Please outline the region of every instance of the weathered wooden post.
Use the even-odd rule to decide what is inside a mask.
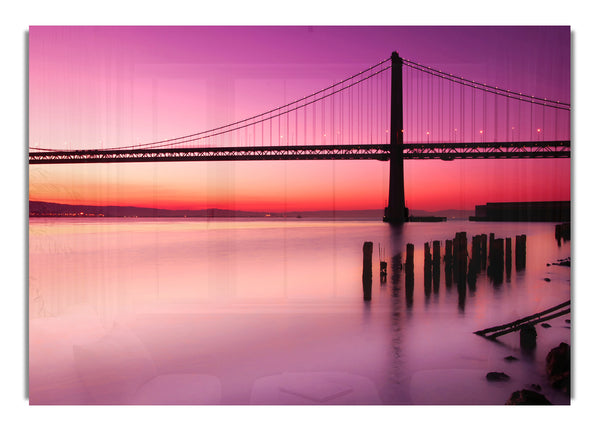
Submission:
[[[524,269],[526,265],[526,235],[516,235],[515,254],[515,258],[516,270],[519,271]]]
[[[492,244],[494,240],[495,236],[495,234],[494,233],[490,233],[489,238],[489,252],[487,257],[489,258],[491,257],[492,249]]]
[[[433,241],[433,265],[434,271],[437,266],[438,270],[440,269],[441,254],[440,241]]]
[[[482,269],[486,269],[487,263],[487,237],[486,233],[481,235],[482,240],[481,253],[481,261]]]
[[[454,277],[455,281],[463,283],[466,279],[467,267],[467,239],[466,232],[460,232],[456,233],[453,245],[454,257]]]
[[[473,271],[477,272],[480,266],[480,257],[481,253],[480,240],[480,236],[476,235],[472,237],[471,252],[471,261],[469,265],[469,272]]]
[[[534,324],[525,324],[520,331],[520,345],[522,349],[527,350],[533,350],[536,346],[537,333]]]
[[[452,267],[453,263],[452,246],[452,240],[445,240],[445,254],[444,258],[445,268],[445,277],[446,287],[450,287],[452,283]]]
[[[566,240],[564,241],[570,240],[570,223],[563,223],[561,224],[555,225],[555,239],[556,239],[559,246],[561,245],[562,240]]]
[[[364,242],[363,247],[363,271],[362,275],[363,289],[363,299],[370,302],[372,293],[372,262],[373,242]]]
[[[480,269],[481,248],[480,245],[480,237],[476,235],[472,237],[471,254],[471,258],[468,263],[467,280],[470,290],[474,290],[475,288],[476,276]]]
[[[433,288],[435,293],[439,290],[440,276],[441,251],[441,246],[440,241],[434,241],[433,244]]]
[[[493,280],[496,285],[502,282],[503,275],[504,269],[504,243],[503,239],[495,239],[490,242],[490,263],[488,269],[488,274]]]
[[[512,265],[512,248],[511,239],[509,236],[507,239],[506,237],[505,252],[505,259],[506,271],[507,277],[510,277]]]
[[[430,248],[429,243],[424,243],[424,286],[426,297],[431,293],[432,281],[432,261],[431,252]]]

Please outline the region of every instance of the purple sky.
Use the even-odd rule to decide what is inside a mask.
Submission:
[[[190,134],[265,111],[328,86],[386,58],[396,49],[402,57],[480,82],[564,102],[570,102],[570,31],[568,27],[31,27],[29,37],[29,140],[32,147],[84,149],[131,145]],[[197,208],[207,206],[274,211],[280,210],[375,208],[384,206],[387,198],[387,164],[378,162],[258,163],[176,163],[155,165],[89,166],[34,166],[30,172],[30,199],[69,203],[154,205],[176,208]],[[569,160],[536,161],[440,162],[406,162],[407,204],[411,208],[442,209],[449,206],[471,208],[485,200],[530,200],[569,199]],[[478,177],[477,188],[470,187],[463,177],[466,170]],[[496,186],[509,177],[520,179],[509,188]],[[360,170],[364,181],[357,181],[355,171]],[[550,182],[542,177],[551,173]]]

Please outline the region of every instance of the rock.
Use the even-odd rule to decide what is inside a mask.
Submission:
[[[544,281],[549,282],[552,280],[549,278],[544,278]]]
[[[570,324],[571,322],[571,320],[570,319],[566,319],[565,322]]]
[[[513,392],[508,401],[504,404],[509,405],[550,405],[551,403],[547,400],[545,396],[537,392],[525,389],[524,390]]]
[[[562,343],[557,347],[552,349],[548,354],[546,358],[546,373],[553,387],[567,393],[570,393],[570,347],[567,343]]]
[[[512,361],[516,361],[519,359],[511,355],[509,356],[504,357],[504,360],[507,361],[511,362]]]
[[[491,372],[487,373],[486,378],[489,381],[493,381],[497,382],[502,381],[506,381],[510,380],[510,376],[502,372]]]
[[[533,390],[539,392],[541,391],[541,386],[538,384],[530,384],[529,387]]]
[[[550,328],[551,326],[550,324],[546,323],[542,323],[541,326],[545,328]]]

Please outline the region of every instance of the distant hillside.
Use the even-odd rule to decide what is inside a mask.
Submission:
[[[335,211],[331,210],[319,211],[295,211],[284,213],[255,212],[218,209],[188,210],[174,210],[126,206],[108,206],[72,205],[38,201],[29,201],[29,216],[34,217],[135,217],[263,217],[267,216],[276,217],[301,218],[322,218],[378,220],[383,218],[384,209],[354,210]],[[467,219],[475,211],[447,210],[431,212],[420,210],[410,210],[410,215],[417,216],[444,216],[449,219]]]
[[[29,201],[29,215],[34,217],[37,216],[85,216],[108,217],[265,217],[265,212],[252,212],[215,209],[193,210],[173,210],[150,208],[123,206],[107,206],[73,205],[34,201]]]

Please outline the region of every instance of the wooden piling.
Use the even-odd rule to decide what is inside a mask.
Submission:
[[[439,292],[440,274],[441,252],[441,241],[433,241],[433,272],[432,270],[433,277],[433,288],[435,293]]]
[[[372,293],[372,264],[373,242],[364,242],[363,247],[363,271],[362,275],[363,289],[363,299],[370,302]]]
[[[439,270],[441,258],[441,252],[440,245],[441,247],[440,241],[434,241],[433,244],[433,264],[434,270],[437,265],[438,270]]]
[[[410,243],[409,242],[406,246],[406,268],[408,272],[410,266],[410,271],[414,271],[414,245]]]
[[[516,270],[519,271],[524,269],[526,265],[526,235],[516,235],[515,252],[515,262]]]
[[[424,287],[426,297],[431,293],[432,283],[432,259],[430,247],[429,243],[424,243]]]
[[[486,269],[487,265],[487,235],[482,233],[481,238],[482,243],[481,246],[481,256],[480,260],[481,266],[482,269]]]
[[[471,258],[469,261],[467,275],[467,279],[470,290],[474,290],[475,286],[476,278],[481,268],[481,238],[478,234],[472,237],[471,252]]]
[[[424,243],[424,269],[425,273],[427,273],[431,274],[432,266],[432,259],[430,247],[429,243]]]
[[[452,268],[453,264],[452,247],[452,240],[445,240],[445,254],[444,258],[445,268],[445,277],[446,287],[450,287],[452,283]]]
[[[454,279],[458,282],[462,282],[466,280],[467,268],[467,239],[466,232],[457,232],[455,236],[453,244],[454,258]]]
[[[446,240],[445,243],[445,253],[444,260],[446,264],[450,263],[453,261],[452,254],[452,244],[453,244],[452,240]]]
[[[535,348],[536,344],[537,333],[534,324],[526,324],[521,328],[520,333],[520,345],[522,349],[527,350],[531,350]]]
[[[469,264],[469,272],[478,272],[480,265],[481,252],[480,241],[480,236],[476,235],[472,237],[471,252],[471,260]]]
[[[555,237],[559,243],[560,246],[561,239],[562,240],[570,240],[571,232],[571,230],[570,223],[563,223],[561,224],[555,225]]]
[[[511,239],[509,236],[507,239],[506,237],[505,252],[505,259],[506,273],[508,277],[509,277],[511,273],[512,263],[512,248]]]

